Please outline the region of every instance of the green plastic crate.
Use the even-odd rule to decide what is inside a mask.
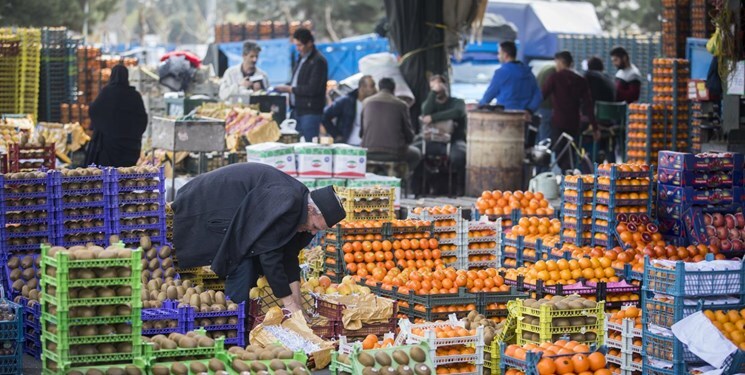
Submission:
[[[78,371],[84,374],[89,370],[95,369],[100,370],[105,373],[110,368],[124,368],[129,364],[131,364],[140,369],[143,375],[148,374],[147,370],[148,366],[147,361],[143,358],[137,357],[130,363],[126,364],[97,365],[95,366],[74,366],[67,364],[63,364],[63,367],[58,367],[58,370],[53,371],[45,368],[42,371],[42,375],[54,375],[65,374],[71,371]]]

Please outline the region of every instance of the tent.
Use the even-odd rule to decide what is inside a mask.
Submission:
[[[494,14],[502,16],[505,20],[515,25],[518,31],[518,39],[523,47],[518,50],[518,58],[525,61],[533,59],[551,59],[558,49],[558,34],[582,34],[599,35],[603,33],[593,5],[586,2],[557,2],[526,0],[489,0],[487,7],[487,14]]]

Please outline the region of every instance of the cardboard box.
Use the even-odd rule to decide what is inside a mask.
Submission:
[[[706,227],[703,215],[703,210],[699,207],[692,207],[684,212],[683,222],[685,226],[687,237],[692,245],[704,244],[708,245],[710,243],[706,233]]]
[[[706,172],[688,171],[664,168],[658,168],[658,180],[660,184],[683,187],[704,188],[729,188],[735,186],[743,186],[743,175],[742,171],[710,171]]]
[[[336,178],[347,178],[351,179],[358,178],[364,178],[366,173],[367,150],[363,148],[342,144],[336,144],[332,146],[333,154],[333,176]]]
[[[686,153],[670,151],[660,151],[658,157],[658,167],[660,168],[693,171],[743,170],[744,157],[743,154],[726,152],[717,154],[711,153],[704,153],[696,155],[690,153]]]
[[[273,166],[278,169],[292,176],[297,176],[297,172],[296,159],[293,147],[285,144],[271,142],[254,145],[246,146],[247,162],[254,162]]]
[[[318,179],[317,178],[315,187],[318,188],[322,188],[327,186],[342,187],[346,187],[347,185],[347,179],[333,178],[331,179]]]
[[[312,143],[301,143],[294,146],[295,154],[297,162],[297,166],[298,176],[310,178],[331,178],[333,174],[333,152],[332,148]]]
[[[297,180],[304,184],[308,189],[313,190],[317,188],[316,181],[316,179],[310,178],[297,177]]]
[[[663,202],[703,206],[712,205],[723,205],[735,203],[739,203],[742,198],[742,192],[740,187],[721,189],[716,189],[696,190],[691,187],[679,187],[661,184],[658,184],[658,203]]]

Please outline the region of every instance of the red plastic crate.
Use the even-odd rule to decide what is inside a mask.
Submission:
[[[56,161],[55,145],[54,143],[41,147],[28,147],[26,146],[22,147],[18,144],[12,144],[8,145],[8,172],[19,172],[21,169],[21,163],[26,160],[37,159],[41,159],[41,166],[47,169],[55,169]],[[27,158],[28,154],[22,151],[33,151],[35,155]]]
[[[325,317],[332,321],[341,322],[343,314],[343,312],[346,308],[346,306],[342,304],[336,304],[316,297],[316,312],[320,315]],[[398,302],[393,299],[393,306],[392,317],[396,317],[398,312]],[[384,298],[383,296],[378,298]]]
[[[363,338],[371,334],[380,337],[389,332],[395,333],[397,326],[397,318],[395,316],[387,322],[370,324],[363,324],[362,328],[358,330],[348,330],[343,327],[343,323],[339,322],[338,324],[339,330],[338,328],[339,335],[349,338]]]

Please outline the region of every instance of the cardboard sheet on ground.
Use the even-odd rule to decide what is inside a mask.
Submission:
[[[265,347],[272,345],[278,342],[290,349],[294,351],[299,349],[303,349],[310,356],[314,359],[315,369],[322,369],[328,366],[331,360],[331,352],[334,348],[333,344],[322,339],[314,334],[312,330],[307,324],[302,314],[292,314],[287,318],[279,308],[272,308],[267,313],[263,322],[255,327],[251,332],[249,337],[250,344]]]
[[[674,324],[671,329],[675,337],[688,347],[691,352],[709,364],[719,369],[724,365],[725,361],[730,354],[737,350],[736,346],[722,335],[719,331],[702,312],[697,312]],[[715,369],[711,374],[717,373]]]
[[[363,324],[370,324],[387,322],[392,317],[393,311],[393,301],[385,298],[381,298],[371,294],[361,296],[341,296],[325,295],[321,298],[330,302],[346,305],[346,309],[342,313],[342,322],[345,329],[350,330],[357,330],[361,329]]]

